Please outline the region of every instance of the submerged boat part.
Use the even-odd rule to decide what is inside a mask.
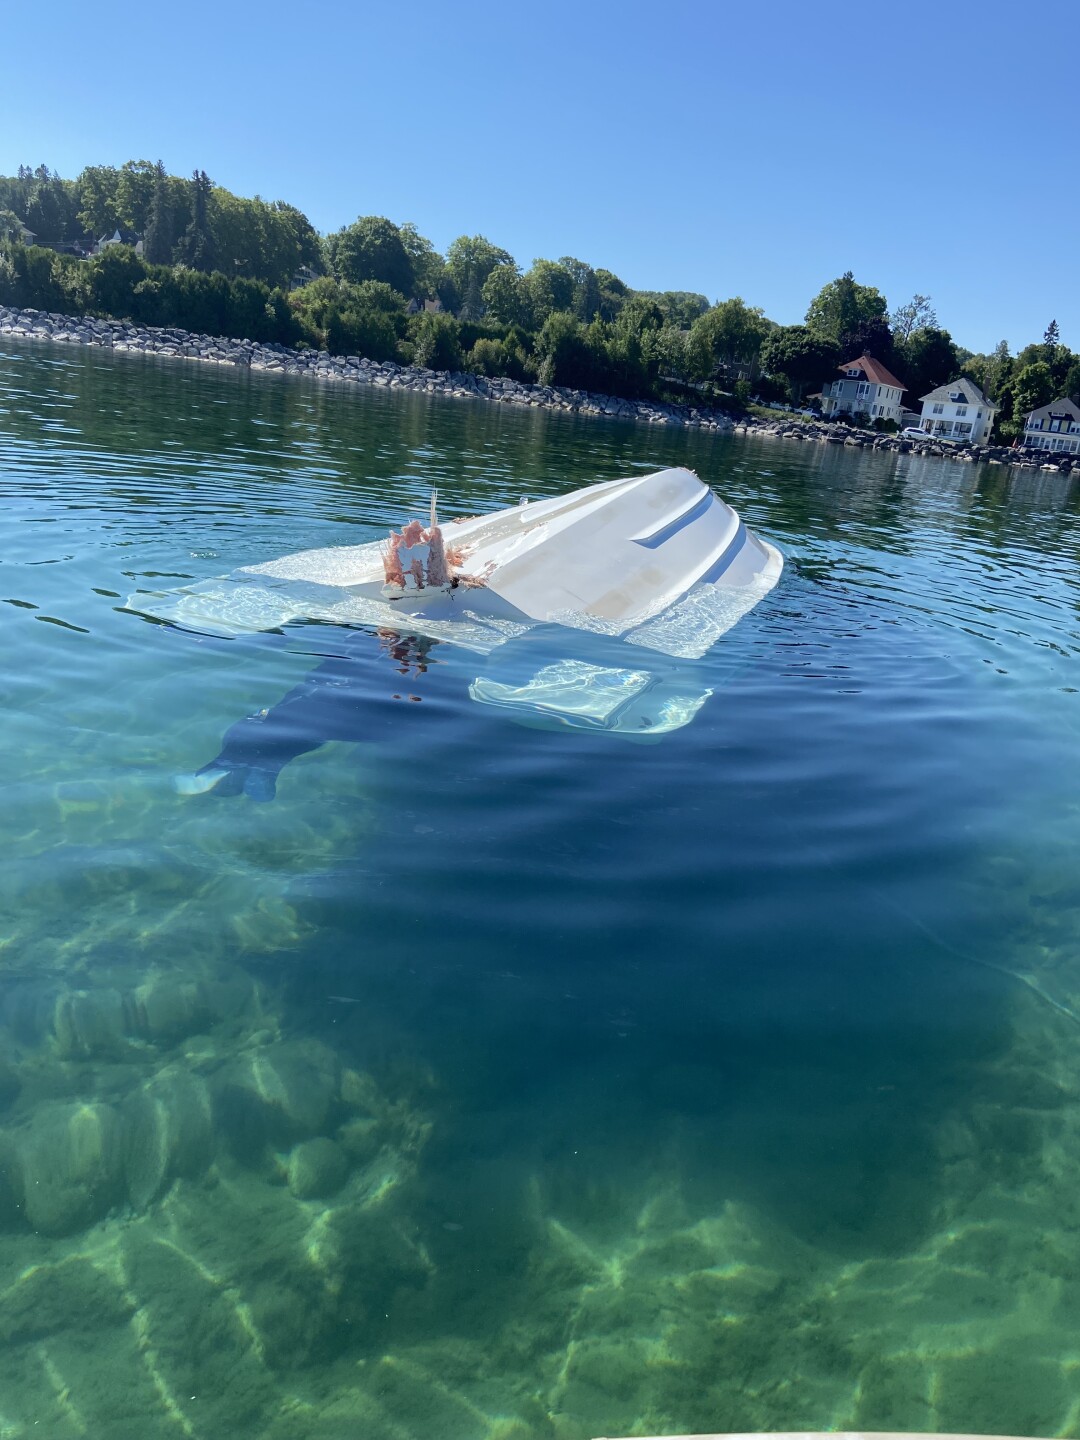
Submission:
[[[306,620],[401,631],[486,654],[543,625],[596,634],[675,660],[698,658],[775,586],[784,565],[780,552],[750,532],[737,515],[688,469],[675,468],[588,486],[561,496],[438,525],[433,497],[427,530],[415,519],[385,542],[305,551],[166,594],[135,594],[128,607],[201,633],[231,636]],[[615,667],[593,664],[567,636],[552,639],[551,660],[522,686],[478,676],[469,690],[475,701],[504,709],[514,719],[658,736],[689,722],[710,692],[678,685],[655,659]]]

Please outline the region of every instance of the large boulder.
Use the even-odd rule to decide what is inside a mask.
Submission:
[[[18,1148],[25,1198],[25,1214],[32,1228],[46,1235],[67,1235],[85,1228],[104,1217],[124,1196],[124,1171],[120,1121],[114,1109],[102,1103],[43,1105],[20,1137]]]

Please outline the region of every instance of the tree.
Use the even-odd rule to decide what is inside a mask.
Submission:
[[[413,361],[417,366],[443,371],[459,370],[461,365],[461,352],[458,326],[453,317],[443,314],[424,313],[417,316],[412,326],[412,336],[414,347]]]
[[[83,230],[96,238],[113,233],[120,223],[117,199],[119,184],[119,172],[114,166],[89,166],[84,168],[77,178],[76,187],[79,208],[77,214],[78,221]]]
[[[1041,361],[1026,366],[1018,371],[1011,382],[1013,419],[1018,431],[1022,430],[1027,417],[1032,411],[1048,403],[1054,398],[1054,383],[1050,368],[1046,363]]]
[[[573,284],[573,293],[570,307],[577,318],[588,324],[598,313],[600,306],[600,291],[596,273],[588,264],[572,257],[560,257],[559,265],[570,274]]]
[[[446,268],[459,296],[465,296],[471,280],[475,279],[477,290],[481,291],[493,269],[498,265],[514,265],[513,257],[507,251],[495,246],[483,236],[477,235],[472,237],[462,236],[453,241],[447,251]]]
[[[420,298],[435,298],[445,270],[445,262],[428,239],[420,234],[415,224],[407,223],[398,228],[401,241],[412,266],[413,276],[413,293]]]
[[[595,271],[599,292],[599,313],[602,319],[610,322],[616,319],[622,307],[632,293],[621,279],[608,270],[601,268]]]
[[[22,243],[23,224],[15,212],[9,209],[0,209],[0,248]]]
[[[764,339],[759,354],[759,363],[763,371],[770,375],[782,375],[787,382],[793,397],[798,400],[810,385],[821,385],[830,379],[843,358],[839,344],[806,326],[777,327]]]
[[[484,284],[481,293],[482,301],[487,313],[495,320],[503,324],[531,328],[533,319],[530,297],[522,275],[516,266],[499,265],[492,270]]]
[[[157,176],[157,165],[147,160],[125,162],[117,177],[116,206],[120,222],[140,235],[144,234],[149,218]]]
[[[942,329],[925,327],[914,332],[902,347],[898,347],[896,359],[906,386],[909,401],[916,400],[929,391],[956,378],[960,371],[958,352],[948,332]]]
[[[152,264],[167,264],[171,262],[175,237],[172,206],[167,177],[163,163],[159,160],[155,168],[155,183],[144,238],[144,259]]]
[[[1052,319],[1049,323],[1043,337],[1043,343],[1048,349],[1052,350],[1056,348],[1060,342],[1060,333],[1058,324],[1056,319]]]
[[[541,326],[551,313],[571,310],[574,296],[574,278],[562,264],[543,259],[536,259],[524,279],[535,323]]]
[[[1008,341],[999,340],[986,364],[984,372],[984,385],[982,391],[988,400],[996,400],[1001,393],[1002,387],[1012,373],[1012,357],[1009,353]]]
[[[739,296],[719,302],[694,322],[690,334],[693,369],[700,379],[709,379],[719,371],[730,371],[737,368],[753,371],[761,346],[772,326],[760,308],[747,306]]]
[[[369,280],[383,283],[404,296],[412,295],[414,288],[413,264],[397,226],[384,217],[366,215],[337,233],[334,251],[334,270],[339,279],[355,285]]]
[[[196,170],[189,185],[191,200],[191,219],[177,247],[180,260],[192,269],[209,273],[216,268],[217,256],[217,245],[210,219],[210,204],[213,185],[205,171]]]
[[[654,292],[638,291],[637,294],[648,299],[658,306],[662,313],[666,322],[683,330],[690,330],[694,322],[710,308],[707,297],[698,293],[677,291]]]
[[[889,323],[894,342],[898,346],[904,344],[916,330],[937,328],[937,317],[929,296],[915,294],[907,304],[901,306],[890,315]]]
[[[460,318],[464,321],[474,323],[482,319],[485,312],[481,286],[475,273],[469,277],[459,312]]]
[[[828,283],[811,302],[805,318],[806,326],[844,346],[852,344],[854,338],[874,322],[886,323],[887,302],[877,289],[861,285],[854,281],[852,272],[848,271],[836,280]]]

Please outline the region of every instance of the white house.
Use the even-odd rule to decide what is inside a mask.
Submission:
[[[116,228],[112,234],[107,234],[100,237],[92,247],[90,253],[95,256],[104,252],[109,246],[122,244],[131,246],[140,257],[143,255],[143,242],[142,237],[132,231]]]
[[[1031,412],[1025,424],[1023,443],[1025,447],[1076,454],[1080,449],[1080,409],[1069,398],[1061,398]]]
[[[989,435],[997,408],[989,402],[975,383],[965,376],[953,382],[940,386],[921,398],[922,410],[919,423],[922,429],[933,435],[981,444]]]
[[[901,397],[906,387],[878,361],[867,353],[840,366],[841,378],[822,387],[822,410],[825,415],[865,413],[871,420],[890,419],[899,423],[901,418]]]

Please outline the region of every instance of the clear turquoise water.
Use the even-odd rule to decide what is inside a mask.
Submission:
[[[96,354],[2,344],[0,362],[0,1436],[472,1437],[509,1440],[737,1429],[899,1428],[1080,1434],[1080,823],[1077,490],[1061,476],[642,429]],[[435,649],[422,673],[369,664],[355,731],[288,765],[273,802],[175,794],[170,777],[208,762],[228,729],[358,640],[324,625],[224,643],[141,620],[123,600],[305,547],[375,538],[439,487],[453,513],[469,513],[666,463],[689,463],[788,557],[783,582],[694,672],[715,694],[692,725],[647,748],[596,735],[521,730],[467,699],[467,663]]]

